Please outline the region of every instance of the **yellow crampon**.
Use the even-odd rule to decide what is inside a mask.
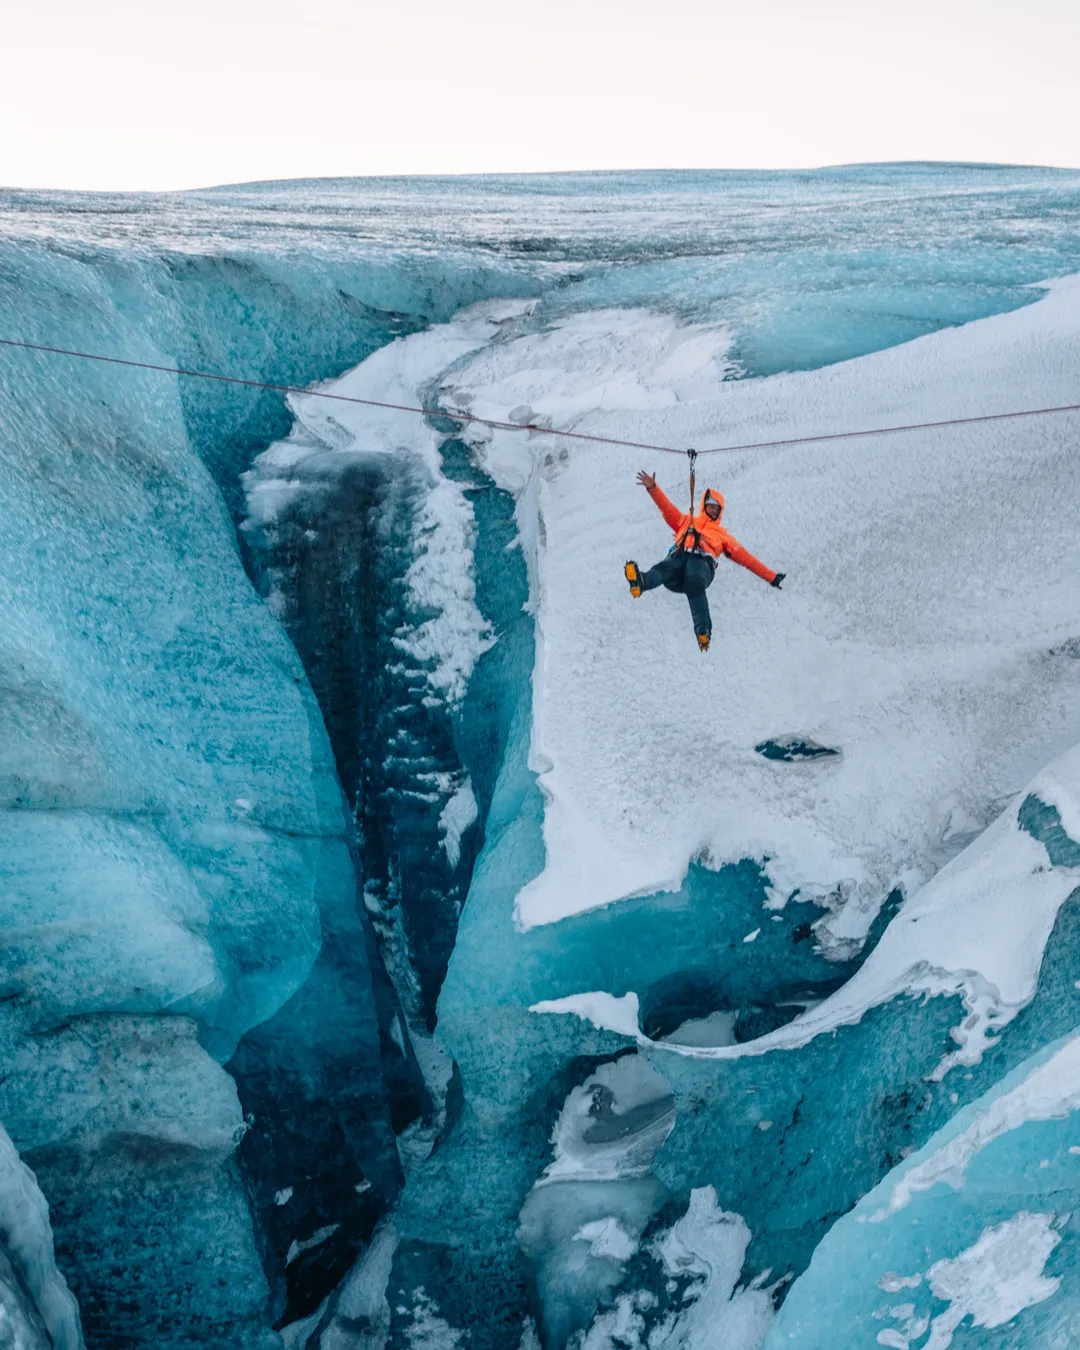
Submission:
[[[639,599],[643,592],[642,581],[640,570],[635,562],[631,561],[627,561],[624,567],[624,573],[629,584],[632,597]]]
[[[710,635],[707,633],[698,633],[697,638],[699,650],[703,653],[708,651],[710,643]]]

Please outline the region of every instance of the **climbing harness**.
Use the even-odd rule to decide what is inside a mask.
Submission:
[[[586,433],[556,430],[531,423],[519,423],[484,418],[453,409],[425,408],[337,394],[328,391],[234,377],[211,372],[180,368],[4,338],[0,338],[0,345],[48,354],[65,356],[181,376],[414,414],[426,417],[440,417],[459,424],[485,426],[493,429],[549,435],[567,439],[661,453],[682,455],[684,451],[675,447],[635,442]],[[697,456],[781,448],[976,424],[1041,416],[1080,412],[1079,403],[956,418],[721,446],[691,452],[691,479],[693,483],[693,461]]]

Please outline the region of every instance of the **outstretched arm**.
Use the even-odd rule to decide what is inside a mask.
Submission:
[[[637,478],[638,483],[646,488],[650,496],[659,509],[665,521],[673,531],[678,532],[688,520],[687,514],[679,511],[657,484],[655,476],[643,471],[639,471]]]
[[[725,546],[724,552],[733,561],[744,567],[771,584],[775,585],[784,576],[769,568],[735,540],[731,539]]]

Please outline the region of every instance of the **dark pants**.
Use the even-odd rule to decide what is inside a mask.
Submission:
[[[711,634],[711,616],[705,591],[712,581],[715,571],[715,563],[707,554],[675,550],[642,575],[642,589],[646,592],[662,585],[671,591],[687,595],[695,634]]]

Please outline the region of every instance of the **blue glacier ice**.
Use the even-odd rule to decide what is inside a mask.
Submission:
[[[1076,1036],[1071,1034],[1032,1055],[975,1102],[960,1111],[917,1152],[895,1168],[824,1237],[806,1273],[795,1284],[766,1343],[766,1347],[833,1345],[836,1310],[842,1310],[847,1343],[907,1350],[908,1346],[995,1343],[996,1338],[979,1341],[980,1330],[1003,1332],[1014,1343],[1064,1347],[1075,1341],[1080,1310],[1075,1278],[1077,1133]]]
[[[784,1345],[1067,1345],[1072,1334],[1071,1066],[1080,867],[1074,421],[1063,419],[802,453],[714,460],[738,536],[789,572],[782,597],[727,574],[714,590],[719,642],[703,666],[673,605],[631,608],[620,581],[626,553],[667,547],[623,452],[455,424],[447,409],[679,446],[717,444],[1077,400],[1080,177],[1060,170],[887,164],[795,174],[640,174],[260,184],[165,196],[0,193],[0,337],[426,407],[425,418],[0,348],[2,899],[0,1307],[27,1346],[475,1347],[756,1349]],[[684,471],[676,459],[656,464],[674,495]]]

